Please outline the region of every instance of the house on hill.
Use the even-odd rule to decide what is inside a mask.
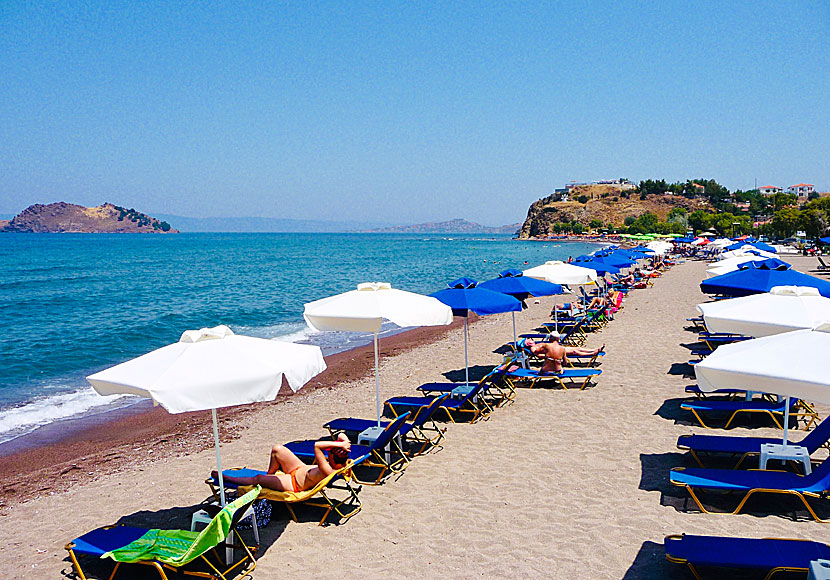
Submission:
[[[781,187],[769,185],[763,186],[759,188],[760,193],[766,196],[770,196],[783,191]]]
[[[814,184],[798,183],[800,184],[793,185],[788,188],[787,192],[791,194],[795,194],[799,199],[803,198],[807,198],[810,194],[814,192]]]

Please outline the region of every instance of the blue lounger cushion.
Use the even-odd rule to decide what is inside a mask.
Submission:
[[[697,452],[712,453],[730,453],[735,454],[760,453],[760,446],[766,443],[781,444],[782,438],[740,437],[717,435],[703,435],[695,434],[679,436],[677,447],[684,448]],[[816,452],[819,448],[830,440],[830,418],[822,421],[799,442],[790,442],[791,444],[805,447],[809,454]]]
[[[377,426],[378,420],[357,418],[340,418],[327,422],[324,426],[333,431],[361,432],[371,427]],[[412,424],[404,423],[400,430],[400,435],[404,436],[413,429]],[[381,428],[386,428],[392,421],[380,421]]]
[[[726,388],[707,392],[701,391],[698,385],[687,385],[684,392],[699,395],[699,394],[706,395],[724,395],[745,394],[747,390]],[[701,361],[690,361],[690,364],[696,364]]]
[[[299,458],[304,461],[313,460],[315,455],[315,446],[316,440],[303,440],[286,443],[285,447],[291,451]],[[364,445],[352,444],[349,454],[349,458],[356,464],[371,451],[370,447]]]
[[[776,568],[808,568],[811,561],[819,559],[830,559],[830,546],[818,542],[786,539],[756,539],[685,535],[679,538],[669,537],[665,539],[664,544],[667,557],[688,562],[696,566],[726,567],[770,570]]]
[[[570,378],[583,378],[600,375],[603,370],[592,368],[564,368],[560,373],[550,372],[543,372],[535,370],[518,368],[507,373],[509,377],[520,378],[525,378],[529,379],[549,377]]]
[[[89,532],[73,540],[74,546],[72,551],[82,554],[99,557],[106,553],[128,545],[141,537],[149,531],[148,529],[123,526],[113,526],[115,527],[99,528]]]
[[[683,409],[694,409],[698,411],[723,412],[725,413],[743,410],[754,410],[761,411],[765,410],[775,412],[784,412],[785,408],[785,400],[779,401],[773,401],[753,400],[749,401],[741,400],[699,400],[684,401],[679,405]],[[795,410],[797,406],[798,400],[791,400],[791,411]]]
[[[819,493],[830,490],[830,460],[826,460],[809,475],[801,476],[793,473],[776,471],[742,471],[717,469],[689,468],[681,470],[672,470],[670,474],[671,482],[675,484],[686,485],[690,487],[729,491],[746,491],[757,489],[790,490],[794,491]]]

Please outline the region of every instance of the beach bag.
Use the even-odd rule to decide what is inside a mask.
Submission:
[[[271,519],[272,509],[271,502],[265,499],[256,500],[252,505],[258,528],[267,526]],[[253,527],[250,518],[246,518],[238,523],[236,527],[240,529],[250,529]]]

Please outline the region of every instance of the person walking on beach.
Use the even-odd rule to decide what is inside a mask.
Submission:
[[[238,485],[261,485],[265,488],[279,491],[298,492],[314,488],[317,484],[330,474],[346,465],[351,447],[350,441],[346,435],[341,433],[335,441],[317,441],[314,446],[315,456],[315,463],[311,465],[304,464],[293,452],[281,445],[274,446],[271,451],[269,465],[267,473],[250,477],[237,477],[226,475],[222,476],[225,481]],[[215,470],[212,474],[214,480],[218,480],[218,475]]]
[[[569,346],[568,347],[562,346],[559,342],[560,335],[557,333],[551,333],[550,338],[551,342],[536,342],[532,339],[526,339],[525,345],[533,355],[543,359],[544,361],[541,371],[546,372],[561,373],[563,369],[563,364],[568,364],[567,355],[578,356],[595,356],[604,350],[605,344],[597,349],[587,349]]]

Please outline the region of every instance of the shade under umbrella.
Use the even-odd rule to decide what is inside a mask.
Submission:
[[[376,404],[378,428],[380,425],[381,415],[379,380],[378,333],[384,319],[388,320],[401,327],[447,325],[452,322],[452,311],[434,298],[415,293],[393,289],[389,283],[375,282],[358,284],[357,289],[305,304],[303,316],[307,324],[313,329],[319,331],[341,330],[373,333],[375,362]]]
[[[830,348],[830,324],[823,324],[813,329],[799,330],[720,346],[716,351],[694,366],[699,388],[705,392],[726,388],[765,392],[830,404],[830,375],[826,367],[826,358]],[[785,417],[785,430],[788,422],[788,413]],[[783,443],[787,443],[786,429]]]
[[[521,302],[509,295],[479,287],[475,280],[468,278],[460,278],[447,284],[448,288],[429,295],[451,307],[453,315],[464,317],[465,382],[469,384],[468,350],[467,341],[467,320],[468,312],[471,311],[479,315],[486,315],[507,312],[521,311]]]
[[[101,395],[131,394],[149,398],[173,414],[192,411],[211,410],[212,414],[222,503],[224,506],[224,490],[221,479],[222,472],[216,409],[232,406],[273,400],[279,392],[284,377],[291,390],[296,391],[326,367],[321,350],[317,347],[236,335],[226,325],[213,328],[184,332],[179,342],[166,346],[86,377],[94,389]]]
[[[756,266],[754,262],[743,266],[740,270],[708,279],[700,284],[701,291],[705,293],[719,294],[731,296],[745,296],[753,294],[767,292],[775,286],[802,286],[816,288],[822,296],[830,297],[830,282],[805,274],[796,271],[784,265],[772,267],[766,265]]]
[[[801,329],[813,328],[825,322],[830,322],[830,299],[820,296],[816,288],[783,286],[772,288],[770,292],[697,305],[704,318],[707,329],[713,332],[741,334],[758,338]]]

